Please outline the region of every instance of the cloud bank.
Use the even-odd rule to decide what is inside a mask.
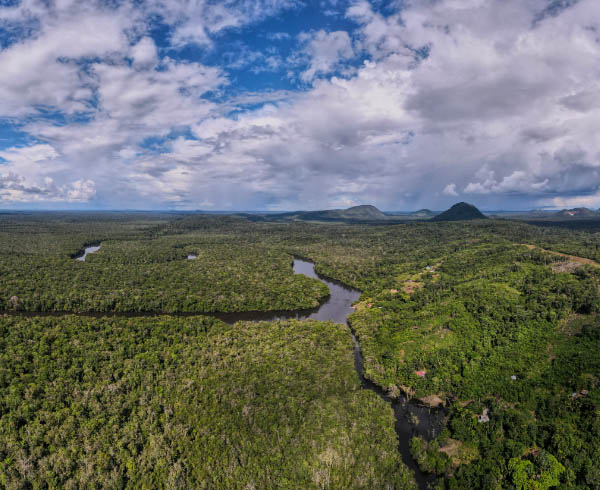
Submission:
[[[0,9],[0,133],[0,207],[35,205],[114,208],[313,209],[371,202],[383,209],[443,208],[458,200],[472,201],[487,209],[519,209],[535,207],[600,206],[600,141],[595,134],[600,122],[600,5],[596,0],[561,3],[544,0],[434,0],[409,2],[382,12],[366,1],[335,5],[321,24],[309,29],[294,28],[294,16],[311,14],[311,7],[295,1],[217,2],[194,0],[91,2],[25,0]],[[235,48],[241,56],[225,60]]]

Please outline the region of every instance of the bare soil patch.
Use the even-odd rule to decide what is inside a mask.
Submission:
[[[403,291],[408,294],[412,294],[415,290],[423,287],[423,283],[411,280],[409,280],[404,283],[403,287]]]
[[[521,244],[531,250],[536,249],[543,251],[556,256],[564,257],[568,259],[568,261],[556,265],[567,264],[571,262],[574,263],[579,264],[578,267],[582,265],[590,265],[596,267],[600,267],[600,263],[593,260],[582,257],[576,256],[554,251],[541,248],[531,244]]]
[[[446,454],[449,458],[454,458],[458,455],[463,443],[460,441],[449,438],[446,444],[438,449],[439,451]]]
[[[551,266],[553,272],[558,273],[571,273],[578,268],[582,267],[585,264],[578,262],[568,261],[566,262],[560,262],[556,263]]]
[[[420,398],[419,397],[419,401],[425,405],[432,408],[436,408],[441,406],[444,404],[444,400],[438,395],[435,394],[427,396]]]

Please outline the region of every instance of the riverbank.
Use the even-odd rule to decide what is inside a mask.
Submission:
[[[419,488],[426,489],[428,483],[434,480],[434,476],[422,473],[410,453],[410,439],[417,435],[429,440],[436,436],[443,424],[444,414],[442,409],[429,409],[405,397],[392,398],[380,387],[365,377],[361,347],[358,339],[348,323],[348,316],[354,312],[353,304],[359,300],[361,292],[328,278],[321,276],[315,272],[313,263],[303,259],[293,258],[293,270],[295,274],[301,274],[320,281],[328,287],[330,294],[322,304],[315,308],[303,310],[255,312],[221,313],[168,313],[140,312],[74,313],[78,316],[97,318],[109,317],[137,318],[149,318],[167,315],[175,317],[209,317],[218,319],[232,325],[238,322],[269,322],[293,320],[303,320],[332,321],[346,326],[350,332],[354,348],[354,367],[362,388],[373,392],[393,408],[395,420],[394,428],[397,436],[399,452],[405,465],[413,471]],[[71,313],[51,312],[29,312],[9,311],[3,313],[10,316],[39,317],[61,317]]]

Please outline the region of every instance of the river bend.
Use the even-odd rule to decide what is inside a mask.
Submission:
[[[395,428],[398,438],[398,448],[404,463],[414,472],[418,487],[423,490],[427,489],[429,483],[435,481],[435,476],[422,473],[410,453],[410,441],[413,436],[418,435],[428,440],[438,435],[443,426],[444,411],[440,409],[433,409],[419,405],[405,397],[392,398],[380,387],[365,377],[363,359],[360,343],[348,323],[347,318],[355,310],[352,306],[360,297],[361,291],[346,286],[332,279],[320,275],[315,272],[313,263],[296,257],[293,262],[294,273],[301,274],[320,280],[328,286],[330,294],[326,301],[316,308],[300,310],[260,312],[208,313],[165,313],[174,316],[187,316],[202,315],[216,317],[230,324],[240,321],[270,321],[294,319],[301,320],[312,319],[320,321],[331,321],[348,326],[351,334],[354,347],[354,366],[362,388],[373,392],[392,406],[395,416]],[[145,313],[100,313],[82,314],[93,316],[155,316],[160,313]],[[100,245],[86,247],[84,253],[76,259],[84,262],[87,255],[100,249]],[[44,313],[13,312],[17,314],[44,315]],[[189,260],[195,259],[196,255],[188,255]],[[56,312],[49,315],[59,315],[66,314]]]
[[[299,259],[294,259],[293,267],[295,273],[306,275],[324,282],[329,288],[330,296],[327,301],[315,310],[277,316],[273,319],[285,319],[289,318],[306,319],[313,319],[323,321],[332,321],[343,324],[349,327],[354,345],[354,365],[362,388],[370,390],[392,406],[395,416],[395,428],[398,438],[398,448],[402,456],[403,462],[414,472],[418,487],[423,490],[428,488],[428,483],[435,481],[435,477],[421,472],[410,453],[410,440],[413,436],[418,435],[430,440],[438,434],[442,427],[444,415],[443,410],[424,407],[412,402],[406,398],[395,399],[388,396],[382,388],[365,377],[363,359],[360,343],[348,323],[347,318],[355,309],[351,306],[360,298],[361,292],[325,277],[319,275],[315,272],[313,263]]]

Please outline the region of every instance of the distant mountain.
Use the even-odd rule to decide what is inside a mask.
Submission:
[[[327,216],[341,219],[356,220],[376,220],[387,219],[386,215],[374,206],[370,205],[359,205],[343,210],[338,210],[320,211],[325,216]]]
[[[487,217],[480,212],[475,206],[464,202],[461,202],[454,205],[450,208],[442,213],[432,218],[431,221],[455,221],[464,220],[487,219]]]
[[[489,217],[513,219],[523,220],[530,219],[547,218],[555,214],[555,211],[544,210],[536,209],[525,211],[497,211],[489,213],[488,214]]]
[[[434,217],[438,214],[428,209],[420,209],[420,210],[410,213],[412,217],[425,219]]]
[[[600,212],[596,211],[583,207],[580,208],[564,209],[554,214],[554,216],[562,218],[579,218],[600,217]]]
[[[360,205],[344,209],[340,209],[313,211],[299,211],[268,215],[244,215],[249,219],[256,221],[326,221],[361,222],[367,222],[389,220],[394,219],[390,216],[388,216],[372,205]]]
[[[303,220],[326,221],[376,221],[389,219],[385,214],[375,207],[371,205],[361,205],[343,209],[339,209],[316,211],[300,212],[298,218]]]
[[[419,209],[421,210],[411,212],[401,211],[390,211],[385,213],[387,216],[396,218],[405,221],[409,221],[428,220],[434,216],[436,216],[440,212],[435,212],[428,209]]]

